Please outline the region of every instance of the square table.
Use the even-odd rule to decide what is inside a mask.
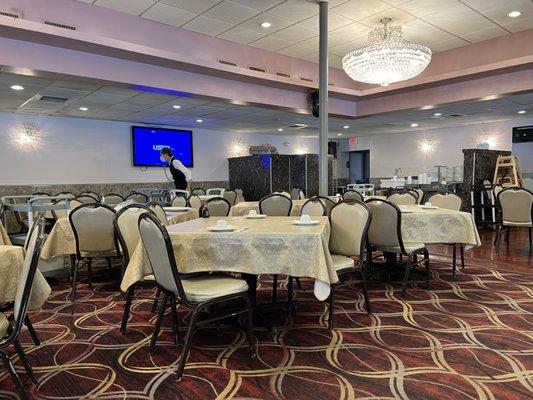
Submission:
[[[262,219],[248,219],[244,217],[226,218],[229,224],[236,226],[237,232],[212,232],[207,229],[216,225],[217,221],[224,218],[213,217],[202,219],[198,219],[167,227],[172,242],[176,263],[181,273],[208,272],[213,271],[242,273],[250,275],[271,274],[281,274],[296,277],[307,277],[315,279],[314,294],[320,300],[324,300],[329,296],[331,284],[339,281],[334,268],[328,246],[330,234],[330,225],[327,217],[316,217],[319,223],[313,226],[298,226],[291,224],[295,217],[269,217]],[[125,272],[120,290],[126,292],[130,286],[152,273],[148,258],[140,241],[133,254]]]

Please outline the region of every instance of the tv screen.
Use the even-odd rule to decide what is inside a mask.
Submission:
[[[133,162],[134,166],[163,166],[168,165],[160,161],[160,150],[164,147],[169,147],[175,157],[181,161],[187,167],[193,167],[192,131],[151,127],[132,126],[132,133]]]

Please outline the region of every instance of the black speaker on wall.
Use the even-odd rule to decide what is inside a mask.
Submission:
[[[328,144],[328,154],[333,155],[336,159],[337,153],[337,142],[333,141],[329,141]]]
[[[310,96],[312,108],[312,113],[314,117],[319,118],[319,91],[313,91]]]

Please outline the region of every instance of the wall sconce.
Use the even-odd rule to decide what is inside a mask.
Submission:
[[[295,153],[298,154],[307,154],[308,152],[308,148],[305,146],[300,146],[296,149]]]
[[[431,139],[427,138],[428,139],[424,139],[420,144],[419,147],[423,152],[428,153],[432,151],[433,149],[433,144]]]
[[[239,139],[232,148],[231,151],[231,152],[234,156],[238,156],[247,155],[247,149],[246,144],[243,139]]]
[[[29,123],[27,124],[20,124],[15,128],[13,140],[22,148],[34,148],[38,146],[41,138],[41,129],[39,125],[35,123]]]
[[[478,148],[481,148],[492,149],[496,148],[499,142],[499,136],[496,132],[496,134],[490,134],[486,131],[484,129],[484,133],[478,136]]]

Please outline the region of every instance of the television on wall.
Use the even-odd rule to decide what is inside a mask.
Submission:
[[[193,156],[192,131],[187,130],[171,129],[155,127],[136,126],[132,126],[132,144],[133,166],[158,166],[160,167],[168,165],[160,160],[160,152],[163,147],[169,147],[175,157],[181,161],[187,167],[193,167]]]

